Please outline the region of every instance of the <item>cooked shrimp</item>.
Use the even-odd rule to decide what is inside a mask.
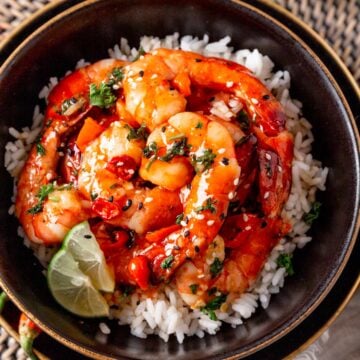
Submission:
[[[202,308],[214,295],[227,294],[227,303],[244,292],[254,283],[270,252],[279,240],[288,230],[287,225],[280,220],[262,219],[253,214],[243,214],[227,218],[220,233],[209,247],[204,256],[184,263],[176,273],[176,286],[181,296],[186,303],[193,308]],[[225,248],[228,248],[228,254],[225,259]]]
[[[59,189],[50,182],[56,179],[56,168],[59,158],[58,149],[61,135],[68,129],[67,124],[55,120],[45,131],[41,139],[41,147],[33,146],[27,161],[23,169],[19,179],[16,203],[16,214],[24,228],[26,234],[30,240],[34,242],[47,244],[58,243],[62,241],[66,233],[76,224],[88,218],[87,204],[83,202],[74,189],[63,186]]]
[[[162,89],[167,92],[172,85],[176,100],[191,95],[191,86],[214,89],[221,93],[230,93],[241,101],[251,120],[251,129],[259,139],[258,149],[260,168],[271,168],[271,171],[262,172],[259,178],[260,198],[264,213],[274,218],[278,216],[290,190],[293,141],[291,134],[285,130],[286,116],[280,104],[266,87],[246,68],[230,61],[216,58],[207,58],[195,53],[187,52],[178,50],[158,49],[146,55],[140,64],[132,74],[138,76],[142,67],[145,74],[151,79],[152,73],[160,73],[159,67],[163,74],[160,79],[165,81],[167,85]],[[156,85],[146,78],[140,81],[132,79],[124,93],[130,98],[138,99],[136,103],[139,108],[142,99],[156,91]],[[147,115],[138,117],[152,128],[154,124],[153,115],[157,113],[156,103],[152,100],[142,104]],[[173,111],[169,111],[159,120],[155,120],[156,124],[164,122],[174,113],[180,111],[182,107],[175,106],[176,101],[166,100]],[[135,108],[131,99],[127,104],[129,111],[135,116]]]
[[[101,61],[78,70],[67,76],[53,89],[48,98],[48,105],[45,118],[43,132],[38,142],[34,144],[19,179],[16,203],[16,213],[29,239],[34,242],[48,244],[61,242],[66,234],[73,226],[89,217],[88,203],[82,199],[75,189],[71,188],[70,184],[57,187],[52,182],[57,179],[57,167],[59,160],[59,150],[62,137],[68,133],[78,123],[82,120],[91,107],[89,100],[89,87],[91,83],[98,84],[111,74],[113,69],[123,65],[125,63],[110,59]]]
[[[152,131],[156,126],[166,122],[172,115],[185,110],[186,102],[185,97],[171,85],[170,80],[172,80],[177,76],[166,64],[162,58],[150,54],[144,56],[137,61],[127,66],[125,70],[125,77],[123,83],[124,93],[126,101],[126,107],[129,112],[139,124],[145,123]]]
[[[184,208],[183,221],[181,221],[182,229],[167,236],[163,240],[138,251],[139,256],[146,256],[150,264],[155,280],[165,279],[172,275],[177,268],[188,258],[193,258],[199,253],[203,253],[216,236],[222,224],[227,212],[228,205],[234,194],[240,173],[240,169],[236,161],[233,141],[228,131],[223,126],[216,122],[208,122],[206,118],[193,113],[181,113],[170,118],[169,124],[186,137],[190,148],[194,150],[194,162],[198,162],[198,171],[191,183],[191,189]],[[171,266],[163,266],[163,260],[171,258]],[[196,126],[200,121],[202,122],[202,126]]]

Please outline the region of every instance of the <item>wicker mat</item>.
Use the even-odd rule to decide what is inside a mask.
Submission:
[[[360,0],[273,0],[283,6],[311,27],[324,38],[342,59],[359,83],[360,81]],[[0,0],[0,42],[18,25],[32,14],[53,0]],[[0,360],[15,359],[25,359],[25,355],[19,347],[14,339],[9,336],[4,329],[0,328]],[[316,358],[310,356],[311,359]]]

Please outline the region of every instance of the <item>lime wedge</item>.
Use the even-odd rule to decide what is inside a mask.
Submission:
[[[53,258],[50,264],[48,272],[48,284],[51,292],[57,302],[69,311],[77,315],[85,317],[100,317],[109,315],[109,307],[103,296],[93,285],[89,277],[82,272],[77,263],[69,252],[61,248]]]
[[[78,263],[79,267],[84,273],[90,277],[93,284],[96,289],[106,292],[113,292],[115,287],[114,276],[107,265],[103,253],[90,229],[88,222],[86,221],[77,225],[70,230],[66,236],[63,244],[63,248],[70,252],[73,257]]]
[[[109,313],[109,307],[100,291],[107,292],[113,292],[115,285],[114,277],[107,264],[103,253],[90,229],[88,222],[84,222],[77,225],[68,232],[61,248],[52,259],[49,265],[47,278],[50,290],[54,297],[64,308],[77,315],[87,317],[94,317],[107,316]]]

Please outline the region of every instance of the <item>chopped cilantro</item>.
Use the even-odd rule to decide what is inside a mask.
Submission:
[[[37,204],[31,208],[26,211],[30,214],[36,214],[42,211],[43,209],[43,204],[46,199],[50,193],[51,194],[55,189],[54,185],[53,183],[49,183],[41,186],[36,196],[39,200]]]
[[[292,276],[294,273],[294,271],[292,261],[292,254],[280,254],[280,255],[277,260],[277,265],[281,267],[285,268],[286,271],[288,275]]]
[[[156,142],[152,142],[143,149],[143,153],[146,158],[149,158],[153,156],[156,156],[158,151],[157,143]]]
[[[319,217],[320,213],[321,203],[317,201],[315,201],[312,205],[312,207],[310,211],[306,214],[303,217],[303,219],[307,225],[311,226],[314,221],[315,220]]]
[[[201,312],[202,312],[207,315],[208,315],[211,320],[217,320],[216,313],[215,315],[215,310],[218,310],[221,306],[226,300],[227,299],[227,295],[223,294],[220,295],[214,298],[210,301],[203,307],[200,308]]]
[[[127,135],[127,139],[128,141],[135,140],[146,140],[149,134],[145,124],[142,124],[139,128],[135,129],[131,127],[128,125],[124,126],[129,130],[129,134]]]
[[[203,123],[199,121],[195,127],[197,129],[202,129],[203,127]]]
[[[106,108],[106,109],[110,108],[114,104],[116,100],[116,96],[113,93],[111,88],[108,84],[104,83],[101,83],[98,88],[95,84],[90,84],[90,104],[94,106],[97,106],[101,108]]]
[[[183,213],[176,216],[176,224],[179,225],[180,225],[181,221],[183,221],[184,217],[184,214]]]
[[[174,260],[174,256],[171,255],[169,256],[162,261],[161,265],[160,265],[162,269],[166,269],[171,268],[172,264]]]
[[[196,294],[199,286],[198,284],[193,284],[189,285],[190,291],[191,289],[192,294]]]
[[[153,142],[152,142],[143,149],[143,153],[144,157],[149,158],[147,159],[152,158],[149,162],[146,167],[147,172],[148,171],[153,163],[156,159],[157,158],[158,148],[157,143]]]
[[[43,145],[39,142],[36,143],[36,148],[37,154],[42,155],[40,156],[44,156],[46,153],[46,151]]]
[[[208,210],[212,213],[216,213],[216,207],[214,205],[216,204],[216,200],[212,200],[210,197],[206,199],[205,204],[205,205],[200,206],[195,209],[195,212],[199,213],[199,212],[203,211]]]
[[[216,156],[217,155],[212,152],[212,149],[205,149],[203,153],[203,155],[199,156],[196,157],[195,154],[192,158],[192,162],[194,167],[196,171],[199,171],[200,170],[197,165],[200,164],[201,166],[201,170],[206,170],[210,168],[213,163]]]
[[[145,51],[142,47],[143,46],[140,46],[138,52],[137,56],[133,59],[133,62],[137,61],[141,56],[145,55],[146,52]]]
[[[170,148],[169,148],[164,156],[159,157],[159,160],[167,162],[174,158],[174,157],[178,155],[182,156],[187,155],[187,154],[189,150],[189,146],[187,143],[187,139],[186,137],[182,137],[182,138],[173,142]]]
[[[43,209],[43,205],[40,201],[39,203],[32,207],[27,210],[27,214],[28,213],[33,215],[38,213],[42,211]]]
[[[221,271],[223,267],[223,264],[217,256],[214,260],[214,261],[210,266],[210,271],[212,278],[216,277]]]
[[[110,86],[114,86],[113,85],[122,81],[124,77],[124,73],[123,72],[122,67],[118,67],[113,69],[109,78],[109,80],[107,84]]]

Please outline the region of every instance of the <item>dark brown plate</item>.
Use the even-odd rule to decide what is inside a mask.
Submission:
[[[265,346],[279,338],[297,325],[315,309],[335,282],[347,260],[354,242],[358,217],[359,181],[358,147],[351,112],[332,79],[327,76],[327,71],[310,55],[306,46],[270,19],[261,15],[253,9],[228,1],[205,1],[195,5],[190,1],[183,1],[181,5],[174,2],[149,1],[109,1],[89,1],[75,13],[66,13],[60,24],[52,22],[46,33],[38,32],[16,55],[0,75],[0,87],[10,89],[0,93],[0,112],[1,124],[0,157],[3,162],[3,147],[7,140],[6,133],[8,126],[21,126],[30,120],[37,93],[50,76],[56,74],[60,75],[82,57],[93,60],[107,55],[105,50],[118,40],[120,34],[129,37],[135,46],[137,37],[143,34],[163,35],[175,31],[200,35],[206,30],[214,39],[230,34],[236,47],[256,47],[274,59],[279,68],[285,68],[292,72],[294,95],[303,100],[307,117],[315,120],[314,125],[317,141],[316,156],[331,168],[327,192],[323,195],[324,209],[320,220],[313,229],[314,241],[295,256],[296,275],[288,281],[281,295],[274,297],[271,305],[267,311],[260,311],[243,327],[235,330],[226,327],[216,336],[208,336],[201,340],[195,338],[187,339],[181,347],[173,341],[166,344],[154,337],[144,341],[130,336],[126,328],[114,330],[107,346],[103,346],[93,341],[98,322],[89,321],[83,322],[61,310],[51,298],[39,269],[30,254],[14,237],[16,225],[7,215],[8,195],[11,191],[10,181],[1,164],[0,179],[6,190],[1,195],[1,203],[7,205],[0,210],[2,222],[0,229],[0,250],[4,255],[0,260],[2,283],[17,304],[37,319],[45,330],[64,343],[83,352],[102,354],[109,357],[168,358],[209,358],[248,354]],[[20,98],[23,103],[19,107],[12,99]],[[98,7],[96,12],[88,10],[90,6]],[[5,218],[13,227],[5,227]],[[163,23],[153,19],[166,19]]]

